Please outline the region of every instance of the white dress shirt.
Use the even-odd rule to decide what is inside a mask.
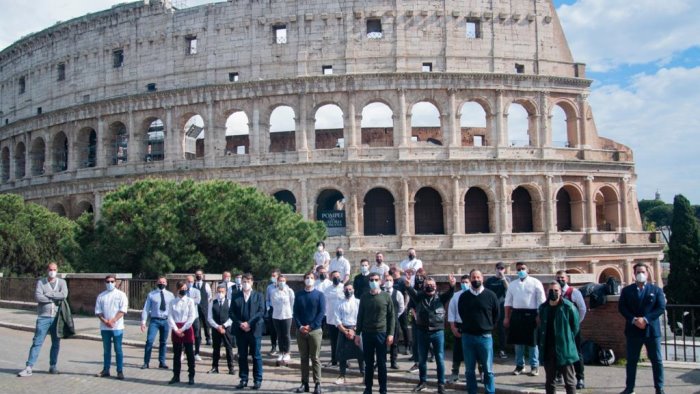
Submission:
[[[384,275],[389,272],[390,267],[384,263],[383,263],[379,266],[376,265],[376,263],[370,267],[370,273],[376,273],[380,275],[380,279],[382,283],[384,280]]]
[[[334,326],[338,324],[336,318],[335,311],[337,307],[344,298],[344,287],[342,283],[336,286],[330,285],[332,286],[327,287],[324,293],[326,310],[325,309],[326,323]]]
[[[328,252],[324,250],[323,252],[316,251],[314,254],[313,258],[315,263],[314,270],[315,271],[317,267],[322,265],[325,266],[327,261],[330,261],[330,256]]]
[[[105,319],[109,320],[116,316],[118,312],[122,312],[126,314],[128,310],[128,298],[124,292],[115,288],[111,291],[107,290],[104,291],[97,297],[95,309],[95,315],[102,315]],[[124,318],[122,317],[111,327],[106,326],[101,320],[100,324],[100,330],[116,331],[117,330],[124,330]]]
[[[178,328],[176,323],[185,323],[180,329],[184,331],[191,327],[198,315],[196,309],[194,300],[188,296],[184,296],[183,298],[177,297],[170,302],[168,308],[168,321],[172,330],[177,330]]]
[[[272,318],[278,320],[285,320],[293,318],[293,307],[295,299],[295,293],[290,287],[286,286],[284,290],[280,290],[279,288],[272,293],[271,298],[271,303],[273,310]]]
[[[451,323],[461,324],[462,322],[461,318],[459,314],[458,306],[459,299],[464,290],[460,290],[455,292],[448,305],[448,322]]]
[[[579,290],[575,288],[571,288],[573,289],[571,296],[571,300],[577,308],[579,312],[579,322],[583,321],[587,311],[587,309],[584,298]],[[562,296],[564,295],[569,287],[568,284],[562,288]]]
[[[323,281],[321,281],[317,279],[315,282],[314,288],[319,291],[325,294],[325,290],[329,287],[333,285],[332,281],[326,279]]]
[[[200,304],[202,299],[200,290],[194,287],[194,283],[191,288],[189,288],[187,296],[193,300],[196,306]]]
[[[330,274],[334,271],[339,272],[341,281],[345,282],[350,278],[351,267],[349,261],[345,257],[341,256],[341,257],[331,260],[328,270]]]
[[[208,305],[208,314],[207,321],[210,327],[215,328],[213,329],[218,329],[220,325],[216,323],[213,317],[212,311],[212,307],[214,300],[212,300]],[[232,325],[232,321],[229,317],[222,325],[226,328],[230,327]],[[231,301],[230,298],[225,298],[222,300],[215,298],[217,300],[222,301],[230,308]]]
[[[341,324],[345,327],[355,327],[357,323],[357,319],[359,308],[359,300],[353,296],[349,298],[345,298],[340,302],[335,310],[334,316],[335,314],[336,325]]]
[[[522,280],[518,278],[510,282],[508,289],[506,293],[505,304],[506,307],[511,307],[514,309],[537,309],[540,305],[546,301],[545,293],[542,283],[537,279],[531,276],[527,276],[526,279]]]
[[[400,263],[400,266],[401,270],[405,272],[406,270],[411,269],[414,271],[414,275],[415,277],[415,273],[418,269],[423,268],[423,263],[420,259],[416,258],[415,257],[412,261],[407,258]]]

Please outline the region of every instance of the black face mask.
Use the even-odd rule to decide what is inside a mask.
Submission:
[[[164,284],[157,284],[157,287],[161,290],[165,289],[166,285]]]
[[[319,276],[319,279],[323,281],[324,280],[328,277],[327,276],[325,273],[321,273]]]
[[[415,257],[415,255],[409,254],[408,257],[409,260],[413,260]]]
[[[345,290],[344,292],[345,298],[349,298],[348,299],[352,297],[354,293],[355,292],[351,291]]]
[[[180,296],[185,296],[187,294],[187,290],[181,290],[178,292]]]
[[[380,265],[384,262],[382,260],[376,259],[375,262],[379,265]]]
[[[334,286],[338,286],[336,285],[340,284],[340,278],[336,277],[335,276],[332,280]]]
[[[336,255],[338,258],[343,256],[343,253],[341,252],[336,252]]]
[[[557,281],[560,285],[562,288],[563,289],[565,287],[566,283],[564,280],[557,280]]]
[[[202,279],[202,275],[196,275],[196,277],[195,277],[197,281],[201,281]]]
[[[431,294],[435,292],[435,287],[431,286],[425,286],[424,290],[426,294]]]
[[[482,281],[476,280],[472,281],[471,280],[471,285],[474,290],[479,289],[482,285]]]
[[[559,299],[559,295],[558,294],[553,291],[555,290],[549,290],[548,297],[550,301],[556,301]]]

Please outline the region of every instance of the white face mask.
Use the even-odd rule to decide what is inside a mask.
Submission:
[[[646,283],[647,279],[647,274],[641,272],[636,274],[636,281],[639,283]]]
[[[369,272],[369,267],[364,265],[362,266],[361,267],[361,271],[364,275],[365,274]]]
[[[323,252],[324,249],[323,246],[318,246],[317,249],[319,252]]]
[[[218,293],[218,298],[221,300],[225,299],[226,295],[225,293]]]
[[[243,282],[242,285],[242,289],[245,291],[249,291],[252,287],[251,283],[249,282]]]
[[[309,287],[314,285],[314,279],[312,278],[306,278],[304,282],[307,287]]]
[[[57,271],[55,271],[51,270],[53,271],[48,271],[48,277],[52,279],[57,277]]]

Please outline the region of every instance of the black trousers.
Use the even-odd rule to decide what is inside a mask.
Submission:
[[[576,394],[576,385],[574,369],[573,365],[557,366],[556,363],[556,357],[546,357],[544,364],[546,376],[545,388],[547,394],[556,394],[556,386],[554,380],[556,375],[560,374],[563,378],[565,385],[566,394]]]
[[[584,366],[582,354],[582,349],[581,345],[582,343],[580,331],[575,337],[575,341],[577,350],[579,356],[579,360],[574,363],[574,368],[576,376],[576,379],[583,380],[584,378]]]
[[[193,344],[191,343],[173,343],[173,377],[179,378],[181,370],[181,357],[183,349],[184,348],[187,360],[188,368],[188,374],[189,378],[193,378],[195,375],[195,364]]]
[[[198,355],[199,353],[201,342],[201,323],[202,325],[201,319],[197,318],[196,318],[192,326],[194,331],[195,337],[194,350],[194,354]]]
[[[331,364],[337,364],[337,344],[339,333],[338,329],[335,325],[328,324],[327,327],[328,332],[331,346]]]
[[[208,311],[206,307],[198,306],[197,305],[198,310],[198,314],[200,323],[200,329],[204,328],[205,337],[208,342],[211,339],[210,328],[207,322],[207,317],[208,319],[207,313]],[[201,333],[199,333],[200,341],[201,343]],[[199,353],[198,348],[196,353]]]
[[[212,368],[218,369],[219,365],[221,345],[225,347],[227,366],[230,372],[234,370],[233,358],[232,341],[232,336],[230,328],[226,330],[224,334],[218,333],[220,332],[212,328],[212,335],[213,355]]]
[[[290,334],[292,319],[282,319],[284,320],[273,319],[273,323],[277,336],[277,340],[279,347],[278,349],[280,353],[289,353],[290,349],[291,339]]]
[[[395,364],[397,362],[398,356],[398,350],[399,346],[398,339],[399,327],[398,318],[397,320],[394,331],[392,334],[394,338],[394,340],[389,350],[390,360],[391,364]]]
[[[273,349],[277,348],[278,341],[278,337],[276,332],[276,328],[274,322],[272,318],[273,309],[271,306],[265,319],[266,328],[267,332],[270,336],[271,346]]]
[[[404,345],[406,349],[410,346],[411,342],[408,332],[408,311],[406,311],[401,315],[400,315],[398,320],[400,329],[402,334],[402,340]]]
[[[459,375],[459,371],[460,367],[464,360],[464,356],[462,348],[462,343],[461,338],[455,338],[454,342],[452,360],[452,375]]]

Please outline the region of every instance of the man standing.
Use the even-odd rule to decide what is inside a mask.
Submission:
[[[402,273],[399,267],[394,266],[390,268],[389,273],[394,278],[394,289],[399,292],[404,300],[404,313],[399,314],[398,323],[402,334],[402,338],[404,346],[404,355],[408,355],[411,344],[408,329],[408,317],[409,313],[406,311],[408,302],[406,292],[406,287],[405,282],[401,280]]]
[[[460,280],[460,290],[455,292],[448,305],[448,322],[454,337],[458,339],[461,338],[461,326],[462,322],[458,308],[459,298],[464,291],[468,291],[470,287],[470,274],[463,274]],[[447,379],[447,383],[453,383],[459,381],[459,374],[460,364],[464,361],[464,357],[461,340],[455,340],[454,344],[452,366],[452,375]]]
[[[365,385],[364,394],[371,394],[373,385],[375,356],[378,370],[379,394],[387,394],[387,374],[386,363],[387,347],[392,345],[394,339],[392,334],[395,330],[395,321],[392,301],[388,293],[381,291],[379,274],[371,273],[369,277],[370,290],[360,300],[356,330],[355,345],[363,348],[365,366],[364,381]]]
[[[362,259],[360,263],[360,274],[356,275],[353,281],[354,295],[358,300],[367,292],[369,291],[369,272],[370,274],[369,261],[366,259]]]
[[[271,271],[270,280],[265,292],[265,304],[266,308],[265,313],[265,323],[267,331],[270,336],[271,345],[271,349],[269,353],[270,356],[278,356],[277,347],[277,334],[274,326],[272,317],[273,313],[272,300],[272,296],[277,290],[277,280],[280,275],[280,269],[275,269]]]
[[[344,298],[344,288],[340,273],[336,271],[331,271],[332,286],[328,287],[324,293],[325,301],[325,309],[326,327],[329,336],[331,348],[331,361],[324,367],[337,366],[337,344],[339,332],[335,312],[338,305]]]
[[[509,282],[506,276],[506,268],[503,262],[498,262],[495,267],[495,275],[490,277],[485,281],[484,286],[495,293],[499,301],[499,317],[497,323],[498,345],[499,350],[498,354],[499,358],[504,359],[508,357],[506,353],[506,331],[503,323],[505,316],[504,304]]]
[[[60,338],[57,331],[58,312],[61,304],[68,296],[68,289],[65,280],[57,277],[57,264],[52,262],[47,265],[47,277],[36,282],[35,296],[37,307],[38,316],[36,322],[36,328],[25,369],[19,372],[17,376],[24,377],[31,376],[33,367],[37,360],[46,336],[50,333],[51,337],[50,364],[49,373],[54,374],[58,373],[57,366],[57,362],[60,345]]]
[[[263,377],[263,365],[261,355],[261,340],[263,331],[265,303],[263,294],[253,290],[253,276],[248,273],[242,276],[241,285],[241,291],[235,294],[229,310],[229,315],[238,347],[239,376],[240,382],[235,389],[242,389],[247,386],[249,377],[248,352],[252,349],[254,384],[253,389],[257,390],[261,388]]]
[[[337,349],[340,368],[339,376],[335,382],[336,386],[345,384],[345,377],[347,369],[348,359],[357,359],[360,371],[364,374],[364,359],[361,348],[357,346],[354,342],[359,306],[359,300],[354,297],[354,287],[349,283],[344,286],[344,298],[335,310],[335,315],[337,323],[337,327],[340,332],[338,338]]]
[[[201,343],[201,329],[204,330],[206,341],[206,345],[211,345],[211,336],[209,327],[207,323],[208,319],[207,313],[209,304],[212,298],[212,290],[210,285],[204,281],[204,275],[203,270],[199,269],[195,272],[195,280],[194,287],[200,291],[200,300],[198,305],[197,303],[199,326],[200,326],[197,332],[197,339],[195,352],[198,356]]]
[[[559,284],[561,288],[561,293],[563,298],[573,303],[578,310],[579,318],[579,324],[584,320],[587,310],[583,295],[579,290],[568,285],[569,276],[566,272],[561,270],[556,273],[556,280]],[[576,375],[576,389],[581,389],[585,388],[584,373],[584,365],[582,360],[581,333],[579,329],[575,337],[575,341],[579,360],[574,363],[574,368]]]
[[[408,254],[407,259],[405,259],[400,263],[400,267],[402,271],[406,272],[410,270],[413,274],[417,273],[419,269],[423,268],[423,262],[417,258],[416,252],[414,248],[408,248]],[[415,276],[413,276],[409,279],[411,287],[415,285],[414,280]]]
[[[445,390],[444,345],[444,329],[447,316],[445,305],[453,297],[456,280],[451,273],[449,279],[450,289],[445,293],[439,295],[435,280],[431,278],[426,279],[422,292],[412,287],[407,287],[407,292],[416,309],[416,315],[417,341],[419,361],[419,382],[412,391],[416,392],[421,391],[427,387],[427,363],[429,348],[433,349],[437,366],[438,393],[443,394]]]
[[[332,282],[328,277],[328,271],[326,267],[319,266],[316,271],[317,273],[317,278],[315,282],[315,289],[320,291],[323,295],[328,287],[332,286]]]
[[[545,388],[547,394],[556,394],[555,376],[559,372],[563,377],[567,394],[576,394],[574,364],[579,358],[575,342],[575,337],[579,330],[578,311],[572,303],[562,297],[561,285],[555,281],[549,284],[548,297],[548,302],[542,304],[539,308],[539,320],[538,337],[539,349],[541,353],[540,357],[544,362],[546,378]]]
[[[486,394],[495,394],[495,387],[493,367],[493,347],[492,332],[498,319],[499,307],[499,302],[495,293],[483,286],[483,274],[477,270],[472,270],[470,274],[470,286],[468,290],[463,290],[458,301],[458,309],[461,322],[461,330],[454,335],[461,338],[465,365],[467,388],[468,394],[477,394],[477,383],[474,371],[477,361],[482,368],[484,388]]]
[[[636,378],[636,371],[642,346],[646,347],[648,357],[652,365],[653,378],[656,394],[664,394],[664,375],[661,350],[661,330],[659,319],[665,312],[666,304],[665,296],[661,288],[648,282],[649,272],[647,265],[641,262],[634,265],[635,282],[622,289],[618,307],[626,322],[625,329],[625,335],[627,344],[626,387],[622,394],[633,394]]]
[[[124,325],[124,321],[123,316],[128,312],[128,298],[125,293],[116,288],[116,277],[113,275],[106,275],[105,280],[106,289],[97,297],[95,309],[95,315],[100,319],[100,327],[103,344],[103,370],[97,374],[97,377],[109,377],[111,365],[111,348],[113,343],[116,359],[117,375],[117,379],[123,380],[123,357],[122,344]]]
[[[167,280],[164,276],[160,276],[157,281],[157,288],[149,293],[146,300],[142,311],[141,320],[141,330],[143,333],[146,329],[146,324],[149,317],[148,329],[144,355],[144,362],[140,369],[148,369],[151,357],[153,346],[157,335],[159,335],[159,368],[163,369],[167,369],[166,360],[166,348],[169,329],[167,308],[169,304],[174,298],[174,294],[167,290]]]
[[[233,376],[234,372],[231,327],[233,323],[229,316],[231,300],[226,298],[227,288],[226,283],[222,283],[217,286],[217,296],[208,306],[208,323],[211,327],[213,340],[213,352],[212,369],[208,372],[219,374],[219,369],[220,351],[222,342],[225,348],[227,365],[229,374]]]
[[[349,262],[344,256],[344,251],[342,248],[338,247],[336,251],[336,257],[331,260],[329,267],[330,272],[337,271],[340,275],[341,282],[344,284],[348,281],[350,277],[351,267]]]
[[[396,320],[395,328],[392,334],[394,338],[398,338],[399,324],[399,320],[406,310],[406,306],[403,294],[394,287],[394,279],[389,272],[385,275],[384,290],[389,294],[393,304],[395,320]],[[390,369],[399,369],[397,364],[398,354],[398,340],[394,340],[390,347]]]
[[[390,268],[388,265],[384,264],[384,257],[382,253],[376,253],[375,258],[375,265],[371,267],[370,272],[371,273],[376,273],[381,277],[379,278],[383,280],[383,279],[388,272]]]
[[[195,287],[195,279],[193,275],[187,275],[186,278],[187,291],[187,295],[194,303],[197,309],[197,315],[195,320],[193,326],[195,337],[194,349],[195,357],[194,357],[196,361],[202,361],[202,360],[199,354],[199,351],[201,343],[201,330],[200,328],[201,324],[207,324],[199,320],[199,307],[201,303],[202,299],[202,293],[199,289]]]
[[[304,275],[304,290],[297,292],[295,297],[293,309],[293,318],[298,329],[297,336],[301,366],[301,386],[295,390],[296,393],[309,392],[309,361],[311,361],[313,369],[313,377],[315,385],[314,394],[321,394],[321,374],[320,353],[322,338],[322,323],[323,317],[326,311],[325,298],[322,292],[314,288],[314,275],[312,271]]]
[[[515,355],[516,367],[512,374],[519,375],[524,371],[524,358],[525,348],[529,348],[530,376],[539,376],[539,355],[535,335],[537,326],[536,321],[538,308],[546,299],[542,283],[535,278],[529,276],[526,263],[517,261],[516,266],[518,278],[511,282],[506,293],[504,327],[509,329],[508,336],[508,343],[515,345]]]

